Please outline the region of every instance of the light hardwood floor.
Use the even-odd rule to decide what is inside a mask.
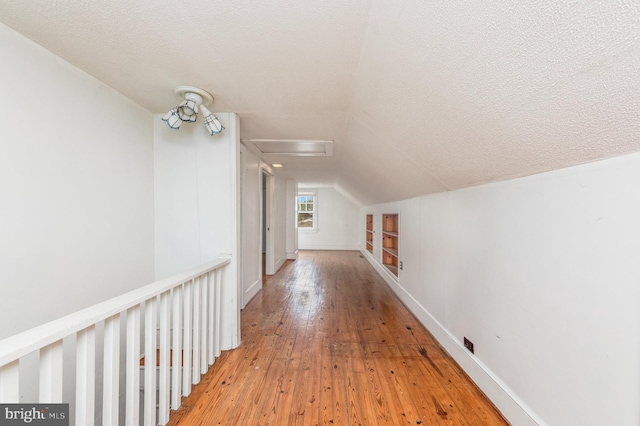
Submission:
[[[278,273],[267,280],[262,290],[242,312],[242,344],[237,350],[224,352],[179,410],[172,413],[170,425],[395,425],[408,424],[439,425],[504,425],[508,423],[418,321],[407,310],[369,264],[357,251],[302,251],[297,261],[288,261]]]

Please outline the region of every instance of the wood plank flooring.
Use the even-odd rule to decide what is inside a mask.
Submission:
[[[412,424],[435,425],[504,425],[508,423],[434,339],[407,310],[359,252],[350,251],[301,251],[298,260],[287,262],[279,272],[264,283],[263,289],[242,312],[242,344],[237,350],[224,352],[179,410],[173,413],[169,425],[391,425]]]

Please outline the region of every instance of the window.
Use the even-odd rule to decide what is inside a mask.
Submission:
[[[317,230],[317,198],[315,192],[304,191],[306,192],[299,192],[297,199],[297,211],[298,229],[303,230]]]

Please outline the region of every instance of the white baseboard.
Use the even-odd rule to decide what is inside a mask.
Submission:
[[[261,283],[261,279],[257,279],[247,290],[245,290],[243,297],[243,303],[245,305],[241,308],[244,308],[251,300],[262,289]]]
[[[275,273],[283,266],[287,259],[285,258],[281,258],[275,262],[274,269]]]
[[[287,252],[286,257],[288,258],[286,259],[294,260],[298,258],[298,250],[294,251],[296,252]]]
[[[464,348],[464,344],[436,319],[409,293],[402,287],[395,277],[391,275],[387,269],[374,260],[373,256],[367,250],[361,250],[361,252],[404,304],[431,333],[475,383],[487,396],[509,422],[514,425],[521,425],[540,426],[545,424],[514,392],[479,359]]]

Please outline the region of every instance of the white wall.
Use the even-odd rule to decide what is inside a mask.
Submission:
[[[0,133],[0,339],[86,307],[153,281],[153,134],[152,115],[117,92],[0,23],[0,114],[3,118]]]
[[[276,272],[287,260],[286,246],[287,230],[287,210],[288,206],[287,201],[287,180],[282,177],[274,176],[275,180],[275,189],[274,200],[275,204],[274,209],[274,217],[272,223],[275,229],[274,238],[274,263]]]
[[[317,193],[317,231],[298,230],[298,245],[299,249],[320,250],[358,250],[361,246],[360,241],[360,210],[358,206],[344,196],[333,187],[307,188],[301,184],[299,189],[314,189]]]
[[[260,159],[253,153],[241,145],[242,167],[242,252],[243,267],[242,274],[243,307],[259,292],[262,286],[261,259],[261,225],[260,221],[261,201],[261,178]]]
[[[405,302],[514,424],[585,425],[621,424],[640,424],[640,264],[640,155],[636,154],[510,181],[365,208],[361,212],[361,227],[364,231],[364,213],[400,212],[400,259],[405,263],[397,285],[387,274],[383,274]],[[475,357],[463,348],[461,342],[465,335],[475,344]]]
[[[237,282],[241,265],[238,251],[239,235],[238,215],[239,211],[238,189],[239,181],[239,122],[236,114],[216,113],[226,129],[220,135],[210,136],[200,121],[194,124],[183,124],[179,130],[170,129],[161,119],[161,115],[156,115],[154,122],[155,135],[154,146],[155,174],[155,238],[156,280],[190,269],[221,256],[231,255],[233,261],[225,270],[225,285],[222,290],[223,304],[223,319],[228,326],[223,327],[224,350],[239,344],[239,325],[238,316],[241,291]]]

